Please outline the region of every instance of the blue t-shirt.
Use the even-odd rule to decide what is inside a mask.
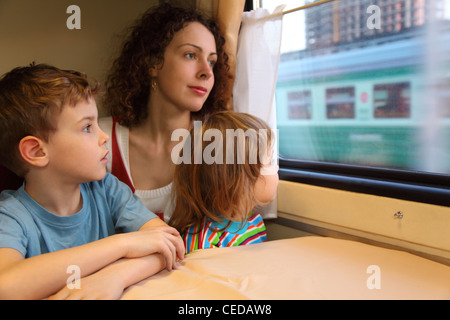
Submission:
[[[128,187],[111,174],[107,173],[104,179],[80,185],[83,207],[78,213],[68,216],[58,216],[46,210],[30,197],[23,186],[16,191],[3,191],[0,196],[0,247],[17,249],[25,258],[81,245],[107,237],[114,234],[116,229],[120,229],[125,232],[135,231],[148,221],[157,216],[147,209]]]

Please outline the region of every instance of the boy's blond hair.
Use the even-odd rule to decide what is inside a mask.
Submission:
[[[91,86],[84,74],[75,71],[63,70],[49,65],[33,63],[29,66],[16,68],[4,75],[0,80],[0,163],[18,175],[22,177],[28,172],[28,166],[20,155],[19,144],[22,139],[27,136],[34,136],[48,142],[49,135],[56,129],[57,118],[65,105],[73,106],[82,101],[86,101],[98,94],[98,84]]]

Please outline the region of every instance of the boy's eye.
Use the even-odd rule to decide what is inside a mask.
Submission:
[[[88,125],[83,128],[83,132],[91,132],[91,129],[92,125],[88,124],[90,125]]]

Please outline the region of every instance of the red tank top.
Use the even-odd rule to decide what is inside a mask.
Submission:
[[[116,176],[119,180],[123,182],[129,186],[133,193],[135,193],[135,189],[127,172],[122,156],[121,156],[116,134],[115,128],[118,121],[114,116],[112,121],[111,144],[112,160],[111,167],[111,173]],[[160,219],[164,221],[164,213],[160,212],[154,212]]]
[[[128,185],[134,194],[135,189],[128,174],[126,170],[125,165],[121,156],[117,140],[115,128],[116,124],[118,120],[117,118],[113,117],[112,123],[111,142],[112,161],[111,166],[111,173],[117,177],[121,181]]]

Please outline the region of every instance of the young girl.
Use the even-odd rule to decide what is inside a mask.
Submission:
[[[266,241],[266,231],[264,223],[260,215],[252,211],[255,206],[267,204],[274,199],[278,182],[277,165],[269,163],[273,138],[271,129],[262,120],[248,114],[225,111],[207,117],[202,123],[201,131],[192,129],[189,136],[198,135],[189,141],[187,150],[183,150],[183,159],[186,159],[184,152],[190,152],[190,161],[184,161],[176,166],[173,190],[175,208],[169,224],[177,229],[182,235],[188,253],[198,249],[243,245]],[[208,132],[214,134],[214,140],[207,138]],[[202,148],[199,152],[197,142],[202,140]],[[200,151],[203,158],[199,164],[198,157]]]

